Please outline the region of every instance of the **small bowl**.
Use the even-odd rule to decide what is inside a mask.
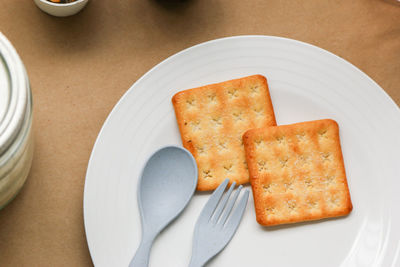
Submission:
[[[43,11],[51,15],[59,17],[64,17],[73,15],[77,13],[82,9],[83,9],[89,0],[77,0],[73,2],[69,3],[55,3],[45,0],[34,0],[34,1],[39,8]]]

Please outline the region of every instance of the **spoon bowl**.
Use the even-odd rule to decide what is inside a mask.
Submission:
[[[189,202],[195,191],[197,184],[197,179],[198,175],[196,162],[190,152],[183,148],[172,146],[167,146],[158,150],[150,157],[145,166],[139,179],[138,194],[138,203],[141,216],[142,234],[142,240],[136,253],[129,266],[147,266],[148,264],[150,250],[155,237],[174,219],[182,212]]]

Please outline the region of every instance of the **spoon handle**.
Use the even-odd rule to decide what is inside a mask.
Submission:
[[[153,242],[154,238],[148,238],[144,235],[134,257],[131,261],[129,265],[129,267],[144,267],[148,266],[150,252]]]

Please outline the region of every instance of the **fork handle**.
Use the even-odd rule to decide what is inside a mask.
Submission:
[[[202,267],[204,266],[206,262],[200,258],[195,256],[196,255],[192,255],[189,265],[189,267]]]
[[[197,263],[199,262],[193,262],[191,261],[189,265],[189,267],[202,267],[205,265],[201,264]]]
[[[205,265],[199,265],[196,263],[192,264],[194,263],[190,263],[189,267],[202,267]]]
[[[144,267],[148,266],[149,260],[150,251],[152,246],[153,240],[152,238],[148,238],[144,237],[141,242],[137,250],[135,255],[131,261],[129,265],[129,267]]]

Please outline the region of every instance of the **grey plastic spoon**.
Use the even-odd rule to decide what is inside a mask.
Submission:
[[[193,195],[196,188],[198,175],[196,162],[190,152],[183,148],[172,146],[168,146],[158,150],[150,157],[145,166],[139,179],[138,192],[138,201],[141,217],[142,235],[142,239],[134,257],[130,262],[129,267],[141,267],[148,266],[150,252],[152,244],[157,235],[174,219],[182,212],[189,202]]]

